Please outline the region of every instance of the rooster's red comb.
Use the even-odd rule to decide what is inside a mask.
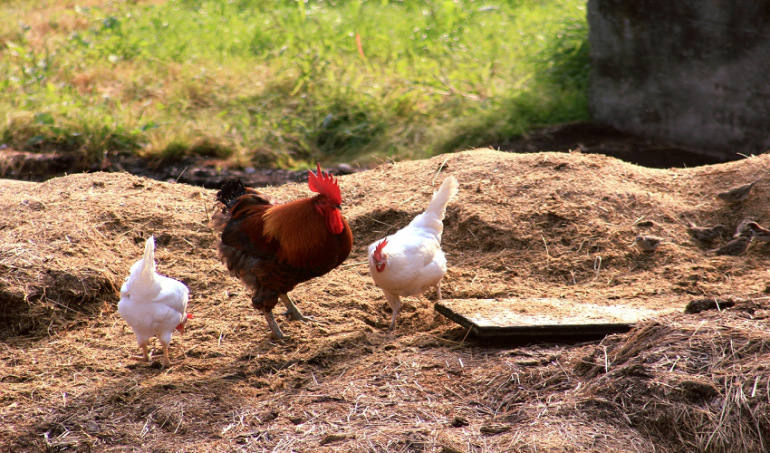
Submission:
[[[340,205],[342,202],[340,190],[336,179],[328,173],[321,171],[320,163],[317,163],[317,174],[309,170],[308,186],[311,191],[324,195],[335,205]]]

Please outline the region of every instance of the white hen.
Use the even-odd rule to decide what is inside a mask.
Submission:
[[[129,274],[121,288],[121,297],[118,307],[118,312],[134,331],[143,353],[143,361],[149,361],[148,346],[149,339],[155,336],[162,342],[164,354],[164,366],[169,367],[171,364],[169,358],[169,347],[174,329],[184,333],[185,324],[192,316],[186,312],[189,290],[182,282],[157,274],[154,257],[154,238],[150,237],[146,242],[143,258],[132,265]]]
[[[401,307],[400,297],[420,294],[435,286],[438,298],[441,299],[440,282],[446,272],[446,259],[441,247],[441,237],[443,230],[443,220],[447,204],[460,189],[456,178],[448,176],[434,195],[426,211],[413,219],[407,226],[382,240],[371,244],[368,250],[369,267],[374,282],[383,290],[385,297],[393,311],[389,329],[394,331],[397,316]]]

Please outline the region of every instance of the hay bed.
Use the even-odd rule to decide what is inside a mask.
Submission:
[[[743,206],[728,207],[713,198],[716,192],[769,174],[770,155],[732,163],[684,170],[650,170],[598,155],[544,153],[521,155],[477,150],[420,161],[391,164],[341,178],[345,215],[354,231],[355,248],[346,265],[293,291],[301,310],[327,323],[303,324],[280,319],[281,328],[293,338],[282,345],[270,342],[263,319],[251,307],[248,293],[224,271],[214,252],[215,236],[207,226],[214,191],[117,174],[73,175],[38,184],[0,181],[0,364],[0,443],[12,451],[629,451],[760,451],[769,449],[770,347],[767,316],[768,244],[754,244],[744,257],[713,257],[685,234],[686,221],[733,226],[746,216],[768,224],[768,180],[759,183]],[[622,304],[643,309],[681,311],[692,298],[715,297],[737,301],[733,308],[690,315],[670,313],[598,342],[507,347],[482,343],[432,311],[434,294],[406,299],[395,335],[386,333],[387,305],[362,264],[367,244],[406,225],[425,206],[436,184],[451,173],[461,181],[461,192],[448,208],[443,241],[451,267],[441,287],[446,299],[557,298],[598,305]],[[159,271],[184,281],[191,289],[190,309],[195,315],[185,335],[174,337],[171,352],[175,366],[166,370],[129,360],[137,351],[133,335],[116,313],[117,290],[149,234],[157,235]],[[643,254],[630,245],[639,232],[666,237],[667,241],[655,254]],[[264,190],[281,201],[307,196],[306,186],[293,184]]]

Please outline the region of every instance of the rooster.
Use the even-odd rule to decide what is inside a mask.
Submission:
[[[216,195],[221,208],[213,217],[213,226],[222,233],[218,246],[219,256],[232,275],[236,276],[253,292],[252,301],[254,308],[263,313],[274,338],[281,341],[284,337],[271,312],[280,298],[286,306],[289,314],[293,319],[307,321],[287,294],[298,284],[323,275],[342,264],[351,252],[353,240],[351,229],[341,213],[341,193],[336,179],[322,170],[318,163],[317,174],[309,171],[308,187],[318,195],[282,204],[275,204],[253,189],[245,188],[240,180],[228,180]]]
[[[384,239],[371,244],[368,250],[368,258],[371,275],[376,285],[381,288],[393,312],[389,330],[393,331],[396,325],[396,321],[401,305],[400,297],[421,294],[435,286],[438,299],[441,299],[440,282],[446,272],[446,259],[440,245],[443,228],[443,221],[447,204],[460,189],[456,178],[448,176],[434,195],[425,212],[414,218],[409,225]]]
[[[132,265],[129,274],[121,288],[121,298],[118,304],[118,313],[134,331],[144,355],[139,360],[149,361],[148,344],[151,337],[155,336],[162,342],[164,355],[164,366],[168,368],[171,364],[169,357],[169,347],[174,329],[184,333],[185,324],[193,315],[186,313],[189,291],[186,285],[179,281],[157,274],[154,256],[154,239],[151,235],[146,241],[143,258]]]

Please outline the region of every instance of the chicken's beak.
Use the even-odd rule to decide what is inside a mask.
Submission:
[[[183,320],[176,328],[180,333],[180,334],[184,334],[185,330],[185,325],[188,320],[193,318],[193,316],[191,313],[187,313],[185,318]]]

